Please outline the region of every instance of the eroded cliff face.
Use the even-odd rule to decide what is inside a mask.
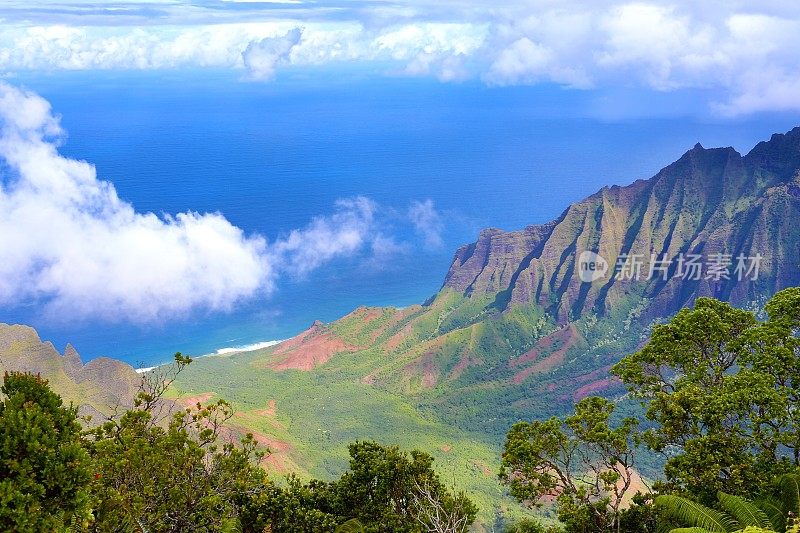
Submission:
[[[732,148],[706,149],[698,145],[649,180],[606,188],[571,206],[554,222],[508,233],[494,228],[482,232],[476,242],[459,248],[442,287],[470,297],[496,295],[497,308],[504,310],[517,303],[539,305],[563,324],[588,312],[607,314],[619,300],[632,293],[653,300],[646,317],[669,316],[699,296],[713,296],[741,305],[760,300],[782,288],[800,284],[800,131],[799,127],[784,135],[775,135],[743,157]],[[719,254],[730,255],[730,280],[703,272],[699,279],[683,276],[679,269],[680,258],[699,254],[706,263]],[[610,266],[608,275],[589,283],[578,277],[578,259],[583,251],[597,252]],[[640,282],[615,276],[616,265],[637,256],[642,259]],[[737,258],[760,258],[757,280],[752,273],[739,280],[736,272]],[[649,271],[652,255],[663,261],[650,280]]]
[[[700,296],[713,296],[741,306],[760,305],[781,288],[800,285],[800,132],[799,128],[759,144],[745,157],[731,148],[706,149],[697,145],[652,178],[623,186],[607,187],[567,208],[557,220],[511,232],[494,229],[483,230],[476,241],[457,250],[440,292],[424,305],[403,309],[360,309],[327,326],[317,326],[280,346],[265,352],[261,364],[279,371],[286,360],[315,361],[302,369],[363,367],[362,382],[430,399],[433,411],[448,410],[455,420],[469,412],[465,427],[498,431],[530,408],[540,413],[556,413],[561,407],[588,394],[612,395],[624,392],[620,384],[608,376],[610,366],[645,342],[652,320],[670,316]],[[580,274],[582,252],[594,252],[604,259],[609,272],[586,282]],[[623,275],[616,266],[637,256],[641,262],[639,276]],[[724,275],[716,275],[708,270],[715,257],[727,258]],[[699,258],[699,275],[680,261]],[[650,274],[650,265],[653,254],[662,263]],[[758,257],[758,275],[748,271]],[[736,272],[738,257],[743,257],[743,271]],[[465,402],[476,407],[462,411]]]
[[[0,372],[13,371],[23,371],[38,374],[48,380],[53,390],[60,394],[67,404],[71,402],[78,406],[80,415],[92,415],[96,418],[112,412],[116,407],[130,407],[138,390],[140,377],[131,366],[117,360],[106,358],[94,359],[83,365],[77,351],[71,345],[67,345],[64,354],[60,354],[50,342],[43,342],[35,330],[27,326],[0,324]]]

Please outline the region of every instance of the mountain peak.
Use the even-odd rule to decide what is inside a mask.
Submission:
[[[732,147],[706,149],[699,143],[650,179],[603,190],[569,207],[556,221],[510,233],[491,228],[483,231],[476,242],[458,249],[443,286],[468,297],[497,295],[493,308],[503,310],[517,304],[538,306],[563,324],[581,316],[585,312],[606,313],[630,297],[632,289],[651,302],[643,316],[668,316],[699,296],[713,296],[744,305],[761,294],[770,294],[786,286],[800,284],[800,272],[781,268],[800,255],[800,237],[792,221],[800,218],[800,200],[790,194],[790,204],[769,201],[768,189],[789,182],[800,172],[800,127],[772,137],[770,141],[760,143],[744,158]],[[760,280],[738,284],[735,279],[685,280],[670,273],[668,279],[643,281],[637,289],[613,276],[613,267],[620,257],[634,255],[648,259],[652,254],[674,260],[690,251],[733,254],[759,254],[765,258]],[[597,253],[611,265],[610,274],[585,283],[578,275],[578,257],[588,249]],[[781,234],[781,240],[767,237]]]

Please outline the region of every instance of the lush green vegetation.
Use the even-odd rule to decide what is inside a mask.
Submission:
[[[615,404],[602,398],[588,398],[578,403],[572,416],[519,423],[512,427],[505,443],[501,476],[518,500],[536,504],[553,497],[567,532],[632,531],[714,532],[743,531],[796,531],[800,507],[800,459],[797,406],[800,399],[800,288],[781,291],[766,305],[767,320],[761,321],[752,313],[709,298],[698,299],[694,308],[681,310],[669,323],[656,326],[646,347],[623,359],[611,370],[645,406],[644,419],[627,418],[611,423]],[[636,450],[642,447],[664,454],[666,460],[662,478],[624,505],[635,488]]]
[[[198,404],[195,409],[175,409],[161,398],[175,376],[192,361],[177,354],[176,365],[147,377],[134,408],[82,433],[75,408],[67,407],[40,377],[23,373],[5,374],[0,417],[0,529],[19,532],[70,531],[179,532],[183,531],[232,532],[364,531],[369,532],[464,532],[475,521],[476,507],[463,493],[448,488],[433,469],[433,457],[419,451],[403,452],[397,447],[362,441],[351,443],[349,469],[336,481],[302,481],[292,475],[284,485],[276,485],[257,463],[266,451],[260,450],[252,434],[245,435],[238,444],[221,438],[226,424],[234,415],[230,405],[223,400]]]
[[[10,372],[5,377],[0,405],[0,528],[12,531],[299,531],[464,532],[471,523],[494,527],[494,531],[587,533],[798,532],[800,501],[800,294],[800,288],[778,292],[765,307],[766,318],[705,297],[666,323],[654,326],[645,346],[620,361],[610,370],[628,390],[627,398],[615,401],[590,395],[575,402],[573,413],[512,424],[500,456],[491,439],[425,411],[426,402],[442,401],[436,389],[414,396],[364,382],[363,375],[381,357],[379,349],[345,353],[312,372],[268,370],[263,352],[190,361],[178,354],[175,365],[146,374],[134,408],[82,430],[75,412],[37,376]],[[520,311],[493,323],[478,322],[446,332],[487,351],[520,342],[514,324],[546,326],[537,315]],[[363,327],[344,321],[350,338],[374,339],[395,315],[387,311]],[[477,384],[464,389],[460,406],[467,411],[484,401],[510,397]],[[554,512],[559,522],[543,522],[509,504],[512,499],[539,512]],[[641,475],[660,455],[662,465],[650,484]],[[470,323],[474,308],[466,307],[457,323]],[[609,346],[588,335],[581,341],[593,347]],[[439,302],[455,314],[458,299]],[[582,326],[598,335],[602,320]],[[554,337],[553,348],[560,351],[567,341]],[[414,308],[400,322],[420,313]]]
[[[228,357],[207,357],[196,359],[180,376],[166,394],[173,398],[194,398],[213,392],[212,399],[225,398],[235,412],[228,425],[242,434],[252,432],[273,450],[267,466],[278,478],[292,471],[304,480],[315,478],[329,480],[340,476],[348,466],[348,445],[354,441],[367,439],[400,446],[406,449],[419,448],[434,457],[437,470],[448,483],[464,489],[480,509],[480,522],[493,525],[498,514],[508,520],[516,520],[533,514],[517,504],[496,481],[500,460],[499,439],[476,431],[465,430],[438,417],[433,411],[420,408],[414,397],[364,383],[360,380],[369,370],[365,354],[342,354],[312,372],[290,371],[276,372],[262,366],[263,353],[243,353]],[[473,409],[476,417],[481,411],[481,398],[477,397],[463,401],[461,409]],[[274,399],[274,415],[264,413]]]

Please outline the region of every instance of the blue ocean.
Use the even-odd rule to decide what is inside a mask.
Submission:
[[[67,73],[21,76],[14,81],[48,98],[69,134],[61,152],[96,165],[99,178],[113,182],[120,196],[141,212],[174,213],[185,211],[219,212],[248,233],[274,239],[306,224],[315,216],[330,214],[337,199],[366,195],[388,211],[405,211],[412,201],[432,200],[443,220],[442,247],[414,246],[380,265],[360,257],[341,258],[302,278],[282,277],[274,293],[250,300],[228,313],[200,312],[161,323],[140,325],[65,319],[54,322],[25,307],[0,310],[0,321],[31,324],[60,350],[71,342],[86,359],[107,355],[145,366],[168,360],[176,350],[195,355],[293,336],[316,320],[332,321],[360,305],[406,305],[422,302],[438,290],[457,246],[473,240],[484,226],[512,230],[555,218],[569,205],[603,186],[648,178],[698,142],[706,146],[731,146],[746,152],[757,142],[800,124],[800,115],[770,114],[735,120],[711,115],[701,103],[686,105],[692,94],[653,93],[650,100],[630,102],[626,93],[589,93],[546,86],[499,88],[478,83],[448,84],[419,79],[360,76],[357,72],[335,76],[294,74],[271,83],[246,83],[229,73],[170,72],[166,73]],[[405,226],[387,229],[410,243],[418,242]]]

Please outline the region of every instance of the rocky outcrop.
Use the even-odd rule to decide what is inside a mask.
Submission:
[[[52,388],[62,396],[67,403],[72,402],[79,407],[79,413],[95,416],[104,413],[108,413],[118,406],[127,407],[131,406],[140,382],[140,377],[131,366],[117,360],[106,358],[94,359],[83,365],[79,354],[71,345],[67,345],[62,356],[51,343],[42,341],[35,330],[27,326],[0,324],[0,372],[11,371],[23,371],[38,374],[49,381]]]
[[[800,229],[795,221],[800,220],[800,127],[784,135],[775,135],[743,157],[732,148],[705,149],[699,144],[652,178],[623,187],[607,187],[571,206],[554,222],[510,232],[493,229],[483,231],[476,242],[458,249],[442,287],[469,297],[495,295],[498,309],[505,309],[514,304],[538,304],[563,324],[588,312],[608,313],[620,299],[631,293],[654,300],[645,314],[651,317],[670,315],[700,296],[714,296],[739,304],[751,303],[788,286],[800,285]],[[597,252],[609,265],[608,275],[591,282],[580,280],[578,259],[583,251]],[[698,280],[682,275],[678,265],[690,255],[700,255],[703,270]],[[627,261],[632,265],[641,258],[639,281],[615,275],[615,267]],[[717,256],[727,264],[728,279],[707,271]],[[759,272],[756,280],[753,272],[739,280],[735,270],[740,256],[744,270],[759,262]]]

